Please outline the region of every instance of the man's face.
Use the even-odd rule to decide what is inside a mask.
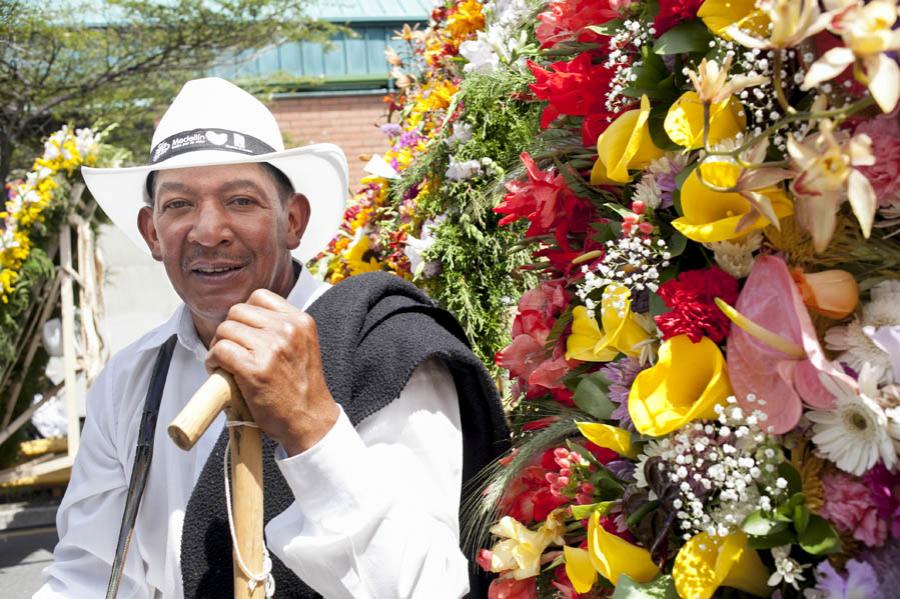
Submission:
[[[155,259],[163,262],[174,288],[191,311],[202,338],[224,320],[230,307],[246,300],[255,289],[265,288],[286,296],[293,284],[290,250],[298,246],[309,215],[308,204],[303,196],[295,195],[283,201],[279,196],[274,178],[261,164],[247,164],[211,166],[159,171],[155,174],[153,207],[141,209],[138,225]]]

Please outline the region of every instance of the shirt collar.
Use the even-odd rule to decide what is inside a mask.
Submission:
[[[200,340],[193,323],[190,312],[182,302],[169,319],[146,335],[138,343],[136,347],[137,351],[144,351],[160,347],[172,334],[177,334],[179,343],[187,350],[202,360],[206,358],[207,350]],[[290,304],[300,309],[304,310],[330,286],[317,280],[306,268],[299,267],[300,273],[293,287],[286,298]]]

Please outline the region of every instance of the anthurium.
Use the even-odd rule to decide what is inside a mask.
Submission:
[[[620,352],[632,357],[640,356],[643,343],[650,339],[650,335],[641,325],[638,318],[631,310],[630,292],[626,287],[619,285],[608,285],[604,290],[601,305],[601,313],[602,331],[594,317],[590,315],[585,307],[579,306],[573,309],[573,319],[572,332],[566,343],[566,359],[573,359],[596,362],[612,361]]]
[[[656,365],[639,373],[632,384],[628,400],[628,410],[637,431],[644,435],[659,436],[664,435],[696,419],[715,418],[715,405],[723,403],[731,392],[725,361],[717,345],[705,336],[698,343],[694,343],[685,335],[677,335],[664,342],[659,351],[659,359]]]
[[[598,138],[597,143],[598,158],[592,170],[591,179],[592,184],[615,183],[626,183],[630,181],[629,169],[638,170],[647,167],[651,161],[661,156],[662,152],[652,141],[648,125],[650,110],[650,102],[646,95],[641,98],[640,108],[628,111],[619,116]]]
[[[579,430],[584,437],[599,447],[610,449],[621,455],[632,459],[636,459],[637,453],[631,442],[631,436],[629,432],[621,428],[601,423],[585,422],[577,422],[576,424]]]
[[[605,578],[615,585],[621,575],[625,574],[633,580],[639,582],[648,582],[654,579],[659,572],[658,567],[653,563],[649,551],[637,546],[614,534],[607,531],[600,523],[600,515],[597,511],[591,515],[588,527],[588,548],[590,560],[594,568]]]
[[[740,166],[727,162],[705,162],[687,177],[681,189],[681,206],[684,215],[672,221],[673,226],[686,237],[696,242],[709,243],[737,239],[752,231],[764,228],[772,222],[756,207],[764,203],[768,212],[779,219],[791,214],[793,209],[791,200],[779,186],[771,186],[752,191],[757,196],[753,202],[744,195],[750,191],[719,191],[710,187],[726,188],[738,186],[743,170]]]
[[[696,149],[704,147],[704,103],[695,91],[687,91],[669,108],[664,121],[664,129],[673,142],[688,149]],[[741,104],[734,97],[730,96],[721,101],[709,104],[709,120],[708,143],[713,144],[736,135],[745,130],[746,122]]]
[[[590,591],[597,579],[597,571],[592,564],[589,551],[579,548],[565,546],[564,550],[565,566],[566,574],[577,593],[586,593]]]
[[[768,596],[770,592],[767,582],[769,574],[756,551],[748,547],[746,534],[739,530],[725,537],[711,536],[707,533],[699,533],[692,538],[681,548],[676,556],[672,572],[677,592],[680,597],[689,597],[693,599],[710,599],[720,586],[727,586],[758,596]]]

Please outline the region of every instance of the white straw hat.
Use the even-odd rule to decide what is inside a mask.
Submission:
[[[266,162],[280,170],[288,177],[296,193],[302,193],[309,201],[311,209],[310,221],[294,256],[305,261],[324,249],[340,224],[348,191],[348,169],[344,152],[335,144],[321,143],[286,150],[275,118],[265,105],[250,94],[229,82],[219,78],[204,78],[186,82],[161,120],[153,136],[149,165],[124,168],[81,168],[87,186],[105,213],[136,245],[150,253],[137,227],[137,214],[147,199],[146,178],[151,171],[228,164]]]

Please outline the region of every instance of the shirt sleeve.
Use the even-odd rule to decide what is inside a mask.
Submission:
[[[87,396],[87,416],[82,434],[80,447],[73,465],[69,484],[56,518],[59,541],[55,549],[53,562],[43,571],[44,585],[33,595],[33,599],[70,599],[105,596],[128,486],[124,470],[115,450],[115,411],[111,405],[110,369],[109,365],[96,380]],[[144,599],[150,596],[145,581],[144,566],[135,542],[131,544],[118,595],[119,599]]]
[[[293,504],[266,526],[268,547],[311,588],[328,598],[459,598],[468,591],[468,564],[459,547],[458,513],[462,470],[462,438],[457,393],[450,371],[438,360],[428,360],[415,371],[399,398],[354,428],[343,411],[333,428],[312,448],[288,459],[280,450],[279,466],[295,497]]]

